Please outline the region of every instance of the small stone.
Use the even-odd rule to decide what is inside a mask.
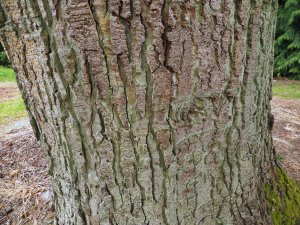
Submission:
[[[46,202],[50,202],[52,198],[52,193],[48,190],[44,192],[41,194],[42,199]]]
[[[20,170],[14,170],[10,173],[10,177],[14,177],[18,175],[19,171]]]

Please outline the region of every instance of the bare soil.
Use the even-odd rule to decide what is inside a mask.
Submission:
[[[272,100],[272,114],[274,115],[275,121],[273,129],[273,136],[274,144],[277,155],[278,161],[280,161],[290,177],[294,179],[300,185],[300,100],[285,100],[276,98]]]
[[[0,103],[14,98],[19,95],[20,95],[17,84],[13,82],[0,82]]]
[[[50,178],[47,174],[47,167],[46,154],[39,146],[35,139],[31,128],[28,119],[25,118],[5,127],[0,127],[0,224],[53,224],[53,218],[55,215],[51,198]],[[274,143],[278,159],[286,170],[289,176],[296,180],[300,185],[300,100],[284,100],[275,98],[272,102],[272,112],[275,118],[273,131]],[[0,102],[8,100],[19,94],[16,85],[11,83],[0,84]]]

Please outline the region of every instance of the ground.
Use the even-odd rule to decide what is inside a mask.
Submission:
[[[8,124],[12,121],[16,121],[18,119],[23,118],[27,115],[26,114],[25,106],[22,99],[17,86],[15,82],[0,82],[0,128],[4,125]],[[1,76],[0,79],[1,81]]]
[[[1,82],[1,67],[0,69],[0,224],[11,224],[15,225],[24,224],[28,225],[53,224],[54,210],[51,200],[50,181],[47,171],[46,153],[42,151],[35,139],[28,119],[26,116],[26,110],[16,84],[11,78],[8,82]]]
[[[53,206],[51,201],[50,180],[47,171],[46,153],[41,150],[34,137],[28,119],[23,115],[26,115],[16,84],[10,80],[0,84],[0,224],[52,224],[54,213]],[[274,97],[272,101],[272,112],[275,118],[273,130],[273,138],[278,160],[286,170],[288,175],[300,184],[300,86],[300,82],[280,81],[274,82]],[[7,108],[2,107],[5,102]],[[1,83],[1,72],[0,74],[0,81]]]
[[[50,179],[47,173],[46,155],[39,147],[33,135],[28,119],[26,118],[18,121],[9,126],[0,129],[0,224],[34,224],[38,225],[43,224],[52,224],[52,220],[54,211],[51,200],[50,183]]]
[[[275,148],[277,152],[277,157],[279,162],[283,163],[285,169],[290,177],[294,179],[300,185],[300,100],[288,100],[284,99],[274,98],[272,102],[272,112],[275,118],[275,121],[273,131],[273,137]]]

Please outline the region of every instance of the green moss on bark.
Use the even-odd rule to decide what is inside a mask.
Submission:
[[[283,170],[279,169],[276,172],[275,178],[272,184],[270,182],[264,186],[264,191],[266,196],[268,207],[271,212],[271,217],[274,225],[295,225],[300,224],[300,187],[293,181],[289,178]]]

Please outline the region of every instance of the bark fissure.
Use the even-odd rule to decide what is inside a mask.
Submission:
[[[0,36],[18,75],[18,80],[36,135],[49,155],[58,224],[270,224],[270,219],[266,212],[262,187],[272,168],[273,153],[270,129],[270,92],[272,69],[272,41],[269,34],[274,34],[276,4],[268,1],[196,1],[82,0],[43,1],[23,0],[2,0],[0,4]]]

